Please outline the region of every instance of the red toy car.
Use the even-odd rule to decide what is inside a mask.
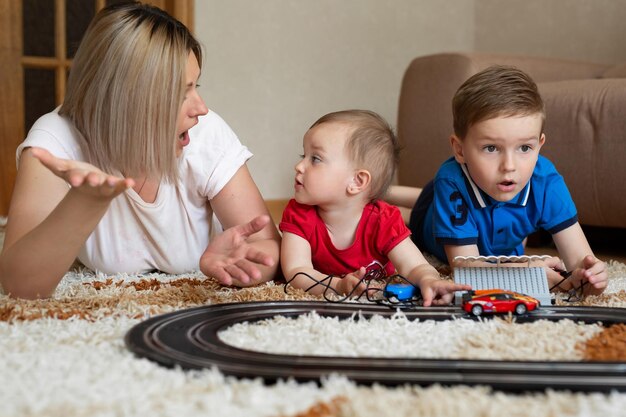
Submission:
[[[498,289],[482,290],[468,291],[463,297],[463,302],[462,306],[463,310],[476,316],[480,316],[483,312],[494,313],[504,313],[513,312],[518,315],[535,310],[539,304],[538,300],[529,296],[511,291]]]

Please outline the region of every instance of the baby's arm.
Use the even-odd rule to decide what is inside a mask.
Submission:
[[[584,294],[601,294],[607,286],[608,275],[606,269],[606,265],[600,260],[595,257],[590,247],[582,229],[578,222],[571,226],[556,233],[553,237],[555,243],[558,251],[564,262],[567,270],[573,272],[572,277],[574,285],[578,287],[581,283],[588,281],[590,285],[584,286]]]
[[[449,304],[452,300],[455,291],[460,291],[472,289],[469,285],[460,285],[449,281],[443,280],[433,266],[428,263],[420,251],[411,240],[407,237],[389,252],[388,256],[400,274],[405,277],[412,283],[420,287],[424,303],[424,306]]]
[[[295,234],[288,232],[283,232],[283,236],[281,246],[281,266],[285,279],[293,286],[305,290],[311,294],[320,295],[324,293],[329,284],[334,291],[330,290],[331,293],[360,295],[366,289],[366,285],[360,279],[365,273],[365,267],[359,270],[342,278],[337,276],[327,280],[328,275],[315,270],[312,264],[311,249],[309,242],[305,239]],[[317,281],[324,281],[323,284],[315,285]]]

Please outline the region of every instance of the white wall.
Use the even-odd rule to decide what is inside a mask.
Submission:
[[[302,137],[308,126],[325,113],[346,108],[363,108],[377,111],[395,125],[397,103],[402,75],[410,60],[417,56],[445,50],[467,50],[473,47],[473,1],[407,0],[382,1],[378,0],[263,0],[197,0],[196,5],[196,33],[204,47],[205,55],[200,90],[208,106],[223,117],[255,155],[248,165],[265,199],[289,198],[293,191],[293,167],[302,151]]]
[[[615,63],[626,62],[626,0],[477,0],[476,5],[476,38],[475,46],[477,51],[500,52],[548,56],[610,64]]]
[[[313,0],[196,0],[196,34],[204,46],[205,56],[200,90],[209,107],[223,117],[255,155],[248,165],[265,199],[283,199],[292,196],[293,168],[302,150],[301,141],[306,128],[320,116],[331,111],[349,108],[364,108],[377,111],[395,126],[401,77],[412,58],[433,53],[451,51],[474,51],[531,54],[614,63],[626,61],[626,50],[623,46],[626,35],[626,0]]]

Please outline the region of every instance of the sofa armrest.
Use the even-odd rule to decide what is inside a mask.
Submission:
[[[610,227],[626,227],[626,165],[623,160],[626,155],[626,79],[616,79],[568,80],[538,84],[546,106],[545,144],[540,152],[551,160],[564,178],[577,207],[580,223],[588,225]]]
[[[465,58],[472,65],[474,73],[493,65],[504,65],[516,67],[530,75],[536,83],[582,79],[601,78],[606,70],[612,67],[608,65],[589,62],[544,57],[500,54],[468,53],[459,53],[451,55],[458,55]]]

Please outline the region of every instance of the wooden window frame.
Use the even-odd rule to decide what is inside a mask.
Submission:
[[[54,101],[57,107],[64,99],[67,77],[72,61],[67,56],[66,31],[66,0],[55,0],[54,24],[55,52],[54,57],[23,56],[22,1],[0,1],[0,24],[4,28],[0,32],[0,90],[3,96],[0,111],[0,216],[7,216],[17,171],[15,164],[15,150],[25,137],[24,125],[25,121],[24,76],[24,69],[42,69],[55,71]],[[187,26],[193,34],[195,13],[194,6],[195,0],[153,0],[144,2],[156,6],[166,11]],[[96,6],[94,10],[98,11],[105,7],[105,0],[93,0]]]

